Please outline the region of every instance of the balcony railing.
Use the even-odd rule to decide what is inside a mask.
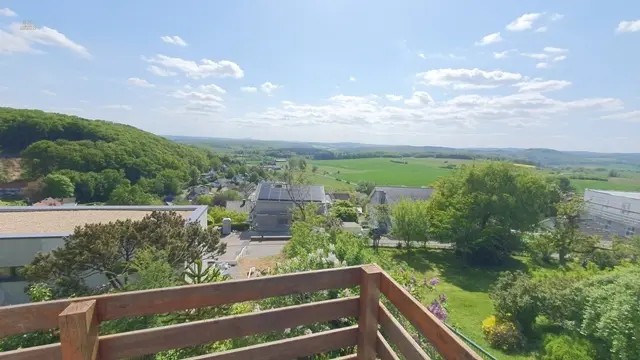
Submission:
[[[121,293],[3,307],[0,307],[0,337],[58,328],[60,333],[60,343],[21,349],[0,353],[0,360],[52,359],[77,360],[104,360],[130,358],[225,340],[350,317],[358,318],[358,325],[200,356],[192,359],[238,360],[243,359],[291,359],[357,346],[357,353],[339,359],[399,359],[391,345],[406,359],[430,359],[380,300],[381,293],[415,326],[445,359],[481,359],[468,346],[378,266],[373,264],[360,266],[289,274],[285,275]],[[166,313],[257,300],[265,298],[333,289],[353,288],[358,286],[360,290],[359,296],[342,298],[181,324],[100,336],[99,327],[101,322],[123,318]]]

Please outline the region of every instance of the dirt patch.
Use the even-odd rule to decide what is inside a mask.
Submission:
[[[258,258],[243,258],[238,261],[238,266],[243,274],[247,275],[250,268],[254,267],[260,270],[260,269],[265,270],[276,265],[276,263],[285,260],[284,255],[280,254],[278,255],[270,256]]]
[[[20,158],[0,158],[0,182],[9,182],[17,180],[21,178],[22,172],[20,164]]]

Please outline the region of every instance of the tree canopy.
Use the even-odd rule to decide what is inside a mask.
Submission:
[[[481,263],[495,263],[503,260],[521,245],[519,236],[520,232],[531,230],[549,213],[555,191],[545,179],[529,170],[514,166],[508,163],[497,163],[493,162],[481,165],[464,166],[455,171],[453,175],[441,179],[436,185],[436,190],[429,201],[428,222],[433,236],[443,242],[454,243],[456,252],[469,261]]]
[[[146,192],[157,195],[174,194],[189,182],[193,183],[196,175],[211,168],[218,169],[222,163],[219,157],[209,150],[176,143],[170,140],[138,129],[131,126],[99,120],[89,120],[78,117],[40,111],[5,108],[0,108],[0,151],[9,154],[20,154],[23,169],[27,177],[33,179],[44,177],[55,172],[60,172],[74,182],[76,197],[81,201],[87,202],[107,200],[114,189],[126,178],[133,186],[143,179],[154,179],[144,184],[143,188]]]

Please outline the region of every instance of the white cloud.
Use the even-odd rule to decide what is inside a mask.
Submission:
[[[8,8],[0,8],[0,16],[14,17],[18,15],[15,12]]]
[[[433,59],[454,60],[461,60],[466,58],[464,56],[456,55],[452,53],[437,53],[429,54],[425,55],[424,53],[419,53],[418,56],[424,59]]]
[[[225,77],[242,78],[244,74],[243,70],[235,63],[230,61],[224,60],[217,62],[207,59],[202,59],[199,64],[194,61],[171,57],[159,54],[151,58],[142,57],[143,60],[152,63],[161,65],[167,68],[174,69],[182,72],[187,76],[194,79],[199,79],[206,78],[211,76],[223,78]]]
[[[563,14],[555,13],[551,15],[551,21],[558,21],[564,18],[564,16]]]
[[[533,32],[539,33],[543,33],[548,31],[548,27],[546,26],[542,26],[538,28]]]
[[[177,90],[170,95],[175,98],[182,99],[197,101],[223,102],[222,98],[218,96],[213,94],[191,91],[186,92],[182,90]]]
[[[493,55],[495,59],[503,59],[507,57],[509,53],[518,51],[516,50],[518,49],[509,49],[511,50],[507,50],[500,52],[494,52]]]
[[[540,62],[536,64],[536,68],[541,69],[547,68],[549,67],[549,63],[544,62]]]
[[[132,110],[132,107],[128,105],[115,104],[113,105],[108,105],[101,107],[105,109],[122,110],[128,111]]]
[[[452,69],[436,69],[421,73],[416,75],[422,84],[432,86],[438,86],[458,90],[481,89],[495,88],[499,86],[517,82],[523,79],[522,74],[506,72],[499,70],[489,71],[481,70],[477,68],[471,69]]]
[[[183,39],[178,36],[162,36],[161,39],[163,41],[166,43],[177,45],[182,47],[186,47],[188,45]]]
[[[558,62],[566,60],[567,56],[563,55],[555,57],[552,60],[552,62]]]
[[[337,95],[319,105],[309,104],[298,104],[290,101],[282,102],[278,107],[270,107],[261,112],[251,112],[231,120],[236,124],[251,126],[256,125],[285,127],[323,125],[362,127],[364,125],[376,127],[381,133],[388,133],[388,130],[399,131],[403,134],[428,132],[440,129],[457,130],[464,128],[472,128],[490,123],[518,126],[548,125],[567,115],[591,114],[595,111],[610,111],[622,108],[622,103],[619,99],[605,98],[589,98],[572,101],[562,101],[549,98],[540,93],[532,92],[520,92],[511,95],[501,96],[482,96],[474,94],[462,95],[446,101],[428,103],[429,106],[411,107],[397,106],[378,103],[376,96],[361,96]]]
[[[474,44],[477,46],[483,46],[488,45],[493,43],[497,43],[503,41],[502,36],[501,38],[500,32],[496,32],[498,33],[493,33],[485,36],[479,41]]]
[[[169,111],[178,114],[190,113],[202,115],[209,115],[214,113],[218,113],[226,108],[222,103],[223,99],[216,95],[209,93],[190,91],[177,90],[169,95],[172,97],[186,101],[180,107]]]
[[[566,53],[570,50],[564,48],[550,47],[545,47],[543,50],[546,52],[557,54],[562,53]]]
[[[127,80],[128,83],[136,86],[143,87],[155,87],[155,85],[150,83],[143,79],[137,78],[132,77]]]
[[[385,97],[388,100],[394,102],[399,101],[403,99],[403,96],[400,95],[386,94]]]
[[[65,48],[87,58],[92,57],[85,47],[72,41],[63,34],[54,29],[46,27],[37,28],[30,30],[22,30],[21,28],[23,25],[19,23],[14,23],[9,26],[8,31],[0,30],[0,53],[16,53],[20,52],[43,53],[38,49],[31,47],[36,44]]]
[[[424,59],[426,58],[424,53],[420,52],[419,54],[418,52],[418,56],[423,59]]]
[[[201,91],[208,92],[216,92],[221,94],[225,94],[226,92],[226,90],[222,89],[222,88],[215,84],[210,84],[208,85],[200,85],[199,88]]]
[[[640,123],[640,110],[636,110],[634,111],[633,111],[604,116],[601,117],[601,119],[608,120],[619,120],[623,121],[636,123]]]
[[[253,93],[257,92],[257,88],[255,87],[248,86],[246,87],[241,87],[240,89],[242,92]]]
[[[549,55],[548,54],[540,53],[520,53],[520,55],[527,57],[534,58],[532,59],[544,60],[544,59],[548,58]]]
[[[539,93],[559,90],[569,86],[572,84],[570,81],[560,80],[555,80],[541,81],[538,79],[535,80],[522,82],[512,85],[519,88],[518,92],[535,92]]]
[[[264,82],[260,87],[261,90],[265,93],[269,95],[272,95],[272,92],[276,90],[281,87],[281,86],[277,84],[273,84],[270,82]]]
[[[49,96],[54,96],[58,95],[54,92],[49,90],[44,89],[46,90],[42,90],[42,93]]]
[[[350,82],[355,82],[356,80],[357,79],[353,76],[350,76],[349,79]]]
[[[155,75],[165,77],[173,76],[177,75],[177,73],[172,71],[167,70],[159,67],[155,65],[149,65],[146,69]]]
[[[419,106],[423,105],[424,106],[433,104],[434,102],[433,98],[427,92],[421,91],[417,91],[413,93],[412,97],[404,101],[405,104],[411,106]]]
[[[616,31],[620,33],[627,32],[636,32],[640,31],[640,20],[634,20],[632,21],[622,21],[620,22]]]
[[[510,31],[522,31],[527,30],[532,28],[533,24],[542,14],[540,13],[527,13],[529,14],[524,14],[506,26],[506,29]]]

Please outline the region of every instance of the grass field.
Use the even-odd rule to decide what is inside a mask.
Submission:
[[[312,180],[332,190],[345,190],[351,188],[360,181],[369,180],[379,185],[407,186],[414,187],[431,185],[441,177],[449,175],[454,170],[444,167],[454,165],[469,164],[474,161],[467,160],[422,158],[407,158],[401,160],[408,163],[404,164],[390,161],[400,159],[378,158],[368,158],[364,159],[310,161],[312,165],[318,166],[318,171]],[[579,194],[583,193],[585,188],[608,190],[631,191],[640,191],[640,173],[626,169],[621,172],[620,177],[610,178],[606,181],[572,179],[571,181]],[[603,172],[593,172],[599,176],[606,177],[608,170]],[[517,164],[515,165],[528,168],[535,168],[529,165]],[[570,172],[562,175],[570,176]]]
[[[427,186],[433,183],[443,176],[450,174],[453,170],[446,168],[442,168],[442,166],[453,165],[458,165],[472,162],[467,160],[438,159],[428,158],[408,158],[401,160],[407,162],[407,165],[390,161],[399,159],[377,158],[366,158],[368,159],[336,160],[312,161],[311,164],[319,167],[319,173],[328,172],[328,176],[334,177],[342,180],[354,183],[364,180],[370,180],[374,182],[378,185],[417,186]]]

